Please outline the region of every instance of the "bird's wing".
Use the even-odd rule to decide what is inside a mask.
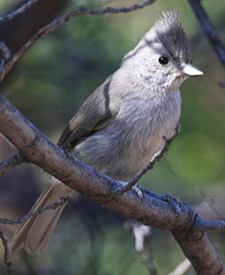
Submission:
[[[71,120],[59,139],[58,144],[63,146],[68,149],[74,148],[76,145],[89,136],[93,133],[107,126],[115,117],[117,113],[119,108],[119,104],[114,104],[111,102],[109,90],[110,86],[111,78],[110,76],[94,93],[90,95],[80,108],[75,116]]]

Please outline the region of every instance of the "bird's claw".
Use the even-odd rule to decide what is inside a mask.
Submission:
[[[175,197],[174,197],[170,194],[165,194],[167,195],[162,195],[161,198],[161,200],[168,202],[174,209],[176,213],[176,214],[180,213],[181,208],[182,204],[181,200],[179,198]]]
[[[143,192],[139,186],[140,185],[136,184],[132,187],[132,191],[133,189],[138,198],[143,199]]]

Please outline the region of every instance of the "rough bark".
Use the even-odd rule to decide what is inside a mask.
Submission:
[[[182,203],[179,207],[170,202],[163,200],[161,196],[143,189],[143,198],[137,197],[135,192],[131,190],[119,196],[113,196],[113,191],[118,187],[119,183],[100,173],[77,159],[72,155],[66,152],[61,148],[54,144],[23,116],[19,112],[16,108],[12,105],[2,96],[0,98],[0,127],[1,131],[22,153],[27,160],[37,165],[75,190],[93,199],[102,205],[114,211],[135,219],[139,220],[148,225],[153,225],[163,229],[170,229],[187,257],[191,262],[197,273],[201,275],[210,275],[225,274],[224,266],[221,258],[206,234],[196,230],[198,221],[200,220],[188,205]]]

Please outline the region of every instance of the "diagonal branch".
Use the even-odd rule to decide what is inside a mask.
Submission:
[[[173,272],[169,273],[169,275],[182,275],[186,274],[186,272],[190,269],[191,265],[190,261],[188,259],[184,259],[176,268]]]
[[[200,1],[201,0],[189,0],[189,2],[194,11],[206,36],[209,40],[211,44],[215,50],[220,61],[224,67],[225,70],[225,48],[223,44],[211,22],[209,18]]]
[[[59,200],[53,203],[47,205],[43,207],[36,209],[38,210],[32,211],[32,210],[27,213],[27,214],[20,218],[11,219],[1,218],[0,216],[0,223],[5,224],[20,224],[24,223],[24,222],[32,217],[40,214],[44,212],[44,211],[51,210],[49,209],[53,210],[57,208],[63,204],[65,204],[69,199],[69,197],[60,197]]]
[[[135,175],[121,188],[115,191],[114,195],[121,195],[129,190],[134,186],[135,186],[142,176],[149,170],[153,169],[154,166],[156,162],[157,162],[163,157],[165,152],[167,151],[169,146],[174,139],[178,134],[180,131],[180,125],[178,124],[174,131],[174,132],[169,138],[163,137],[165,141],[165,143],[160,149],[157,153],[154,154],[154,155],[147,165]]]
[[[8,13],[2,16],[0,16],[0,23],[6,22],[10,20],[11,20],[18,15],[23,13],[29,8],[37,2],[39,0],[28,0],[19,7],[11,12]]]
[[[0,174],[3,174],[12,168],[13,168],[18,165],[26,161],[23,155],[19,152],[17,153],[13,156],[12,156],[5,160],[0,163]]]
[[[71,154],[65,151],[60,147],[54,144],[23,116],[19,112],[16,108],[0,94],[0,130],[22,153],[26,159],[42,168],[63,182],[71,188],[98,202],[104,206],[116,212],[140,221],[145,224],[156,226],[162,229],[167,229],[171,231],[181,247],[186,256],[191,262],[196,271],[200,275],[225,274],[225,269],[221,257],[206,234],[195,230],[200,219],[196,219],[196,215],[188,205],[183,203],[179,203],[179,209],[175,209],[170,202],[160,199],[160,196],[147,190],[142,189],[143,194],[143,198],[137,197],[134,191],[130,190],[120,196],[116,196],[107,201],[106,198],[110,197],[112,190],[121,186],[120,182],[114,180],[99,172],[93,168],[80,161]]]
[[[4,67],[0,69],[0,82],[1,82],[17,62],[30,47],[40,38],[45,36],[56,29],[61,25],[69,20],[74,17],[80,15],[100,15],[108,13],[112,13],[116,14],[121,13],[126,13],[134,11],[138,9],[140,9],[155,2],[157,0],[146,0],[136,4],[126,7],[119,7],[117,8],[107,7],[103,9],[98,9],[92,10],[88,9],[83,6],[81,6],[67,14],[60,17],[56,18],[48,24],[40,28],[30,39],[26,41],[22,47],[10,58],[6,62]]]
[[[2,230],[0,230],[0,237],[4,250],[4,263],[6,267],[6,272],[9,274],[11,274],[12,270],[11,269],[11,262],[9,260],[9,251],[7,239],[6,239]]]

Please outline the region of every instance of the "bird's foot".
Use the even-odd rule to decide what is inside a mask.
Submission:
[[[143,193],[141,187],[137,184],[136,184],[132,187],[132,191],[133,189],[138,198],[143,199]]]
[[[168,202],[174,209],[177,215],[179,212],[180,214],[182,203],[180,199],[176,197],[174,197],[170,194],[165,194],[167,195],[161,195],[161,200]]]

